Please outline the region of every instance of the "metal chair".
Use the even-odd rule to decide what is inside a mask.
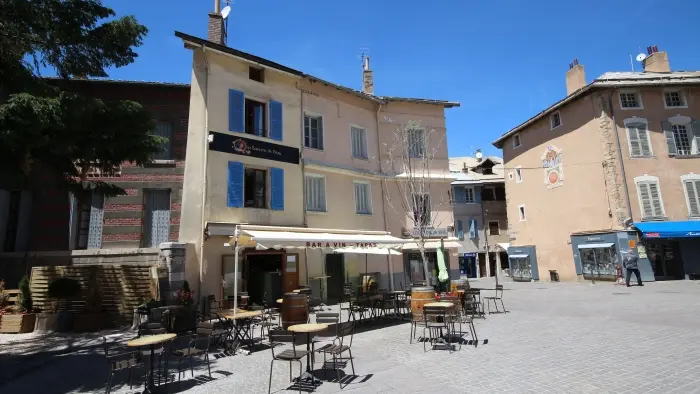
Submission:
[[[480,289],[470,289],[465,290],[464,301],[464,308],[466,313],[471,313],[472,318],[478,315],[484,317],[483,302],[482,304]]]
[[[344,360],[342,357],[343,353],[347,352],[349,354],[349,358],[345,358],[350,361],[353,375],[355,375],[353,357],[351,349],[354,332],[354,322],[347,322],[340,325],[337,337],[333,343],[318,349],[314,352],[323,353],[324,355],[324,370],[325,368],[326,355],[333,355],[333,368],[335,369],[338,382],[341,390],[343,389],[342,383],[338,366],[338,361]]]
[[[270,346],[272,354],[272,358],[270,366],[269,384],[268,389],[268,394],[271,392],[271,387],[273,367],[275,361],[289,362],[290,380],[292,382],[292,363],[297,362],[299,363],[299,379],[301,379],[303,368],[301,360],[311,353],[305,350],[296,350],[296,336],[294,332],[278,329],[269,331]],[[290,342],[292,345],[292,349],[288,349],[278,353],[275,352],[275,347]],[[301,393],[301,385],[299,385],[299,393]]]
[[[497,314],[499,311],[497,301],[499,301],[503,309],[502,313],[506,313],[508,312],[505,307],[502,300],[503,294],[503,285],[497,285],[495,289],[495,296],[489,297],[484,297],[483,300],[488,310],[489,314],[491,314],[490,304],[493,302]]]
[[[116,353],[110,353],[108,343],[106,337],[102,337],[103,343],[103,348],[109,369],[109,374],[106,387],[106,393],[109,394],[111,390],[112,381],[113,377],[116,372],[128,369],[129,371],[129,383],[130,391],[132,388],[133,368],[140,364],[139,352],[135,351]]]
[[[208,353],[213,331],[213,325],[210,323],[200,323],[196,330],[196,334],[194,335],[187,348],[175,349],[172,350],[172,354],[179,357],[178,364],[178,381],[179,383],[182,373],[181,368],[184,358],[187,356],[192,376],[194,377],[192,358],[194,356],[200,356],[207,364],[209,376],[211,379],[211,371]]]
[[[423,340],[424,352],[427,351],[425,343],[426,333],[427,329],[429,333],[428,341],[430,341],[432,350],[433,344],[433,340],[441,339],[443,336],[447,336],[450,353],[452,352],[450,323],[446,308],[440,307],[433,307],[423,306],[423,334],[424,342]]]
[[[340,315],[336,313],[324,313],[316,313],[316,323],[323,323],[333,325],[329,329],[315,336],[312,341],[312,365],[315,361],[313,357],[316,351],[316,344],[323,343],[327,343],[323,347],[333,344],[338,337],[338,333],[340,320]],[[324,357],[324,366],[326,362],[325,354]]]

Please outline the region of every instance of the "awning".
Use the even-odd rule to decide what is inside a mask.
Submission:
[[[594,244],[582,244],[578,246],[578,249],[591,249],[604,248],[608,248],[612,247],[615,243],[596,243]]]
[[[443,239],[443,249],[453,249],[461,247],[463,245],[458,241],[460,239],[453,237]],[[424,245],[425,249],[437,249],[440,245],[440,240],[426,240]],[[419,250],[418,243],[409,241],[403,245],[402,250]]]
[[[253,230],[241,229],[242,235],[248,236],[258,249],[281,249],[294,248],[303,249],[307,248],[314,249],[336,249],[359,248],[376,248],[380,246],[384,248],[399,248],[406,243],[406,240],[386,234],[371,234],[340,232],[336,233],[324,232],[303,232],[281,231]]]
[[[661,222],[644,222],[634,223],[634,227],[635,227],[642,232],[645,238],[681,238],[700,237],[700,221],[665,221]]]
[[[392,249],[386,248],[381,248],[348,248],[334,249],[333,252],[340,253],[366,254],[383,255],[389,255],[387,254],[396,255],[401,255],[401,252]]]
[[[511,259],[527,258],[530,256],[527,254],[515,254],[513,255],[509,255],[508,258]]]
[[[508,243],[497,243],[498,248],[502,249],[502,250],[507,252],[508,248],[511,245]]]

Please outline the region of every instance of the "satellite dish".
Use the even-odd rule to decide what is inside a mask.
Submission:
[[[639,53],[636,57],[636,60],[639,62],[641,62],[645,60],[647,56],[643,53]]]
[[[223,19],[226,19],[229,15],[231,11],[231,7],[230,6],[226,6],[222,9],[221,14]]]
[[[481,159],[483,156],[482,152],[481,151],[477,151],[475,155],[475,156],[477,159]]]

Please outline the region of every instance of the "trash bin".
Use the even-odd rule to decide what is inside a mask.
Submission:
[[[551,282],[559,282],[559,277],[557,271],[558,270],[550,270],[549,269],[550,277]]]

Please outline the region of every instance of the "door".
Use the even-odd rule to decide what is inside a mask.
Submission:
[[[532,269],[530,261],[528,256],[528,258],[511,258],[511,267],[512,271],[511,276],[513,280],[522,281],[527,281],[529,282],[532,278]]]
[[[668,241],[664,242],[655,242],[647,244],[647,255],[651,263],[654,272],[655,280],[667,280],[682,279],[684,275],[683,273],[682,264],[679,253],[677,253],[677,243],[673,241]]]
[[[283,256],[284,265],[283,266],[283,273],[282,277],[283,285],[283,289],[284,293],[292,292],[294,290],[299,288],[299,271],[298,267],[299,259],[299,253],[289,253]]]
[[[234,290],[235,278],[238,277],[238,292],[248,292],[247,284],[248,280],[247,260],[243,257],[239,256],[239,261],[238,263],[239,267],[238,274],[236,274],[235,267],[235,257],[232,253],[231,255],[222,255],[222,299],[226,300],[234,298]]]
[[[329,304],[330,303],[340,302],[343,294],[343,285],[345,281],[344,254],[327,254],[325,257],[325,276],[329,276],[326,280],[326,284],[323,284],[326,290],[326,298]]]

